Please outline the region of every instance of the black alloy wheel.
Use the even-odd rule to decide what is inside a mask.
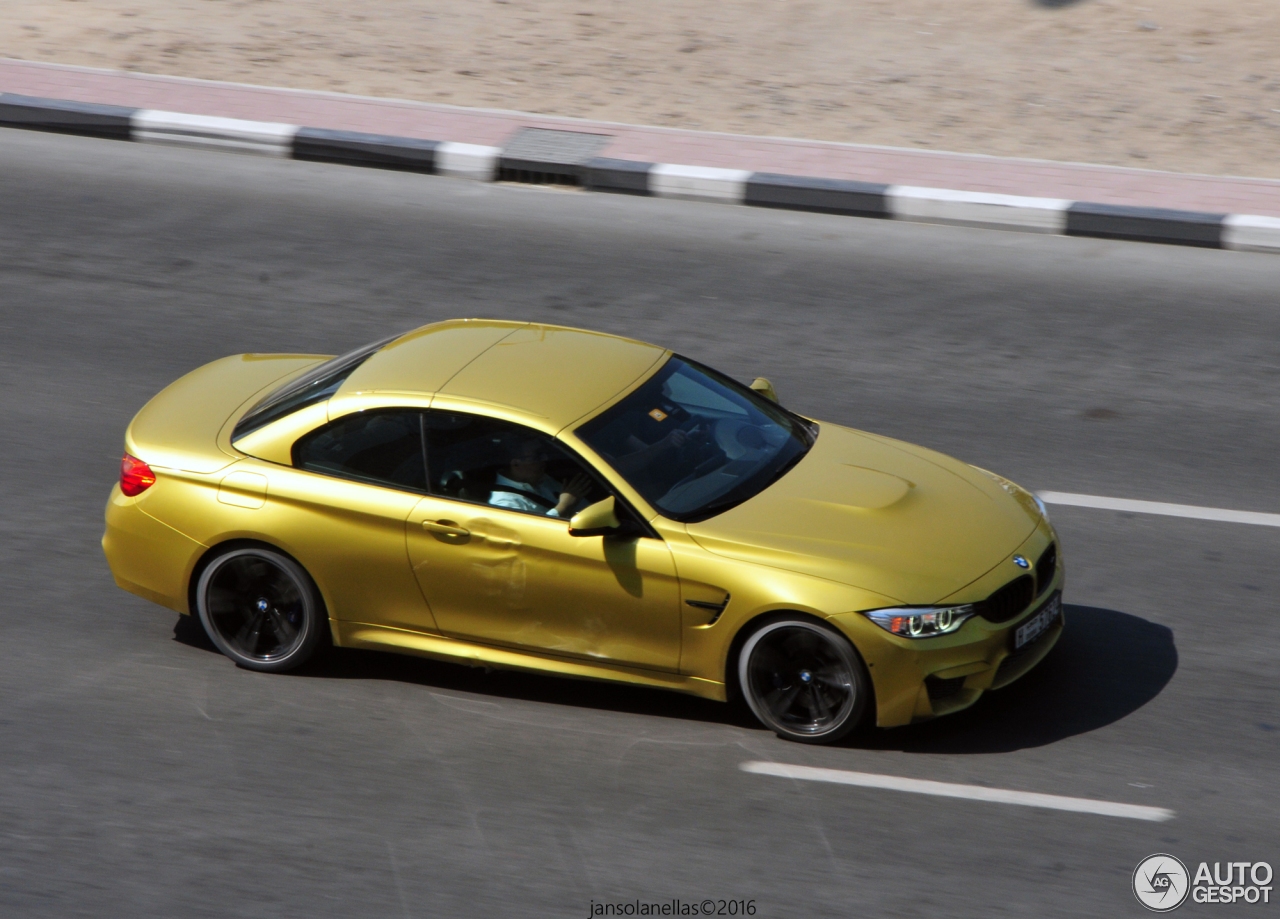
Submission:
[[[278,552],[255,547],[232,550],[214,559],[201,573],[196,592],[199,618],[208,636],[221,651],[241,666],[258,671],[280,672],[299,666],[313,654],[328,623],[311,578],[298,564]]]
[[[739,686],[747,703],[757,718],[784,739],[808,743],[830,743],[847,735],[860,724],[870,693],[865,667],[849,641],[829,627],[805,619],[784,619],[762,625],[746,640],[738,659]]]

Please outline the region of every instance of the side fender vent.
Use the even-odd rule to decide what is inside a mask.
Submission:
[[[704,626],[714,625],[723,613],[731,598],[730,594],[726,593],[724,599],[718,603],[714,602],[689,599],[685,600],[686,605],[697,609],[709,611],[713,613],[712,617]]]

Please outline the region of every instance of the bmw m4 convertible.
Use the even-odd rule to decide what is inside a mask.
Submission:
[[[199,620],[216,647],[243,668],[288,671],[325,645],[377,649],[473,664],[667,688],[723,701],[741,697],[760,721],[783,738],[812,743],[832,742],[863,724],[890,727],[957,711],[1025,674],[1045,656],[1061,634],[1063,567],[1055,533],[1035,496],[999,476],[923,448],[799,415],[781,406],[767,379],[746,385],[661,347],[591,331],[510,321],[458,320],[432,324],[344,355],[242,354],[205,365],[165,388],[138,413],[127,430],[121,476],[107,503],[104,548],[118,586]]]

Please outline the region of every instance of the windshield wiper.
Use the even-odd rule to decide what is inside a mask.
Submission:
[[[784,409],[794,422],[798,424],[806,434],[807,446],[811,447],[816,440],[819,429],[818,423],[809,420],[789,410]]]
[[[793,468],[806,456],[812,446],[812,441],[805,450],[799,452],[791,459],[780,467],[756,493],[763,491],[771,486],[779,480],[788,472]]]

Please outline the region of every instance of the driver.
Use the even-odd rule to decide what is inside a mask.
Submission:
[[[491,505],[555,517],[565,517],[591,488],[591,479],[584,473],[579,472],[564,486],[546,474],[546,446],[536,438],[528,437],[516,440],[510,452],[509,464],[505,472],[498,473],[489,500]]]

